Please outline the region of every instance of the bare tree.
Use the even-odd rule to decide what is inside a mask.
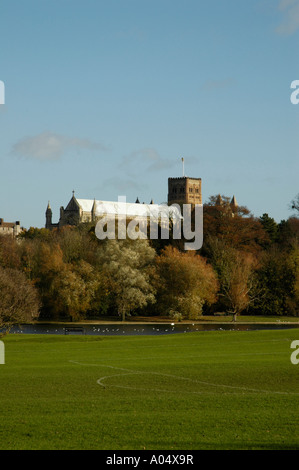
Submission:
[[[248,307],[251,301],[251,297],[250,294],[252,290],[251,273],[252,275],[252,264],[248,258],[236,253],[232,265],[231,263],[230,272],[227,281],[223,286],[223,291],[222,295],[224,296],[227,307],[227,312],[233,315],[233,321],[236,321],[238,315]]]
[[[296,197],[291,201],[291,208],[296,210],[299,214],[299,192]]]
[[[211,263],[217,273],[220,285],[219,294],[219,298],[223,307],[225,308],[226,312],[233,316],[233,321],[236,321],[239,314],[248,308],[258,298],[262,295],[262,291],[257,288],[254,276],[257,260],[251,253],[242,252],[229,246],[221,240],[209,237],[208,242],[208,252]]]

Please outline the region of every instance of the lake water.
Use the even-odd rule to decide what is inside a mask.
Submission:
[[[186,324],[180,323],[172,324],[168,323],[146,324],[112,324],[86,324],[82,325],[74,324],[47,324],[23,325],[15,326],[10,333],[33,334],[50,334],[95,335],[107,336],[116,335],[158,335],[178,333],[185,333],[199,331],[228,331],[226,330],[237,331],[264,330],[299,328],[299,324],[281,323],[272,324],[240,324],[236,323],[218,324],[213,323],[209,324]]]

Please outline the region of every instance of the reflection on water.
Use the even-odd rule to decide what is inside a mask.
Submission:
[[[177,324],[171,323],[143,324],[86,324],[82,325],[62,324],[55,324],[45,324],[23,325],[15,326],[10,333],[37,334],[53,334],[92,335],[105,335],[109,336],[114,335],[159,335],[177,333],[185,333],[199,331],[239,331],[262,330],[299,328],[299,324],[285,324],[281,323],[273,324],[240,324],[236,323],[220,324]]]

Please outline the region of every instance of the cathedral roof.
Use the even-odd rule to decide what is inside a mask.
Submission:
[[[130,203],[126,202],[104,201],[98,200],[76,199],[81,208],[85,212],[89,212],[94,211],[96,215],[106,214],[115,215],[125,215],[128,217],[154,217],[169,218],[170,214],[174,219],[181,219],[182,217],[179,210],[177,208],[169,206],[165,204],[160,205],[151,203],[151,204]],[[93,210],[94,204],[96,205]]]
[[[76,200],[79,205],[84,212],[91,212],[93,207],[94,202],[95,202],[94,200],[82,199],[77,199],[76,197]]]

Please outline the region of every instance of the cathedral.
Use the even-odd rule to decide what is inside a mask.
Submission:
[[[152,201],[148,204],[140,203],[137,197],[135,204],[122,201],[104,201],[93,199],[81,199],[75,197],[74,190],[72,197],[66,207],[60,206],[60,217],[57,223],[52,223],[52,211],[49,201],[46,211],[46,223],[45,227],[49,229],[59,228],[68,225],[77,225],[83,223],[96,221],[99,216],[105,213],[109,216],[126,215],[127,219],[136,217],[141,218],[156,217],[160,217],[161,221],[165,220],[169,221],[169,215],[168,206],[175,204],[181,205],[184,204],[202,204],[201,182],[201,178],[191,178],[183,176],[184,177],[168,178],[168,205],[156,204]],[[180,212],[173,209],[172,216],[181,218]]]
[[[103,215],[114,217],[125,216],[127,219],[138,218],[139,220],[152,218],[159,219],[162,225],[168,225],[170,215],[177,220],[182,219],[181,211],[174,206],[179,205],[181,208],[183,204],[189,204],[192,208],[196,205],[202,205],[202,191],[201,178],[194,178],[184,176],[168,178],[168,205],[164,204],[154,204],[153,200],[148,204],[140,203],[138,198],[132,203],[127,202],[121,198],[117,201],[105,201],[93,199],[83,199],[75,197],[74,190],[70,200],[66,207],[60,206],[60,217],[57,223],[52,223],[52,210],[49,202],[46,211],[46,222],[45,227],[49,229],[59,228],[67,225],[76,226],[82,223],[91,222],[95,222]],[[228,207],[232,216],[236,213],[238,206],[234,195]],[[220,194],[217,199],[216,204],[220,205],[224,205]]]

